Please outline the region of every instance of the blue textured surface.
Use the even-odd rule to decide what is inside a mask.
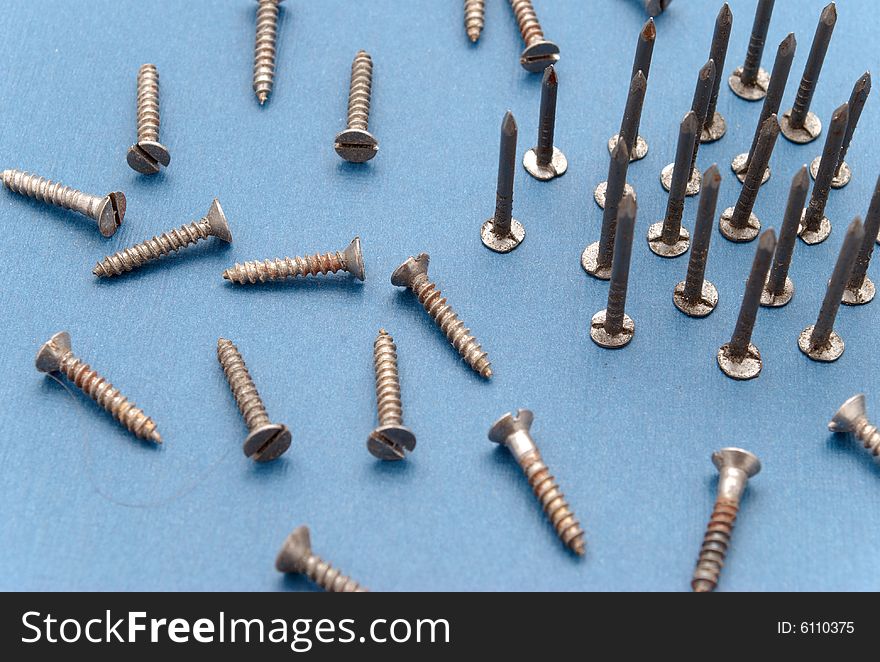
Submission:
[[[535,141],[540,79],[519,68],[521,40],[507,2],[488,1],[484,35],[476,47],[465,39],[460,1],[286,2],[274,95],[262,110],[251,92],[254,2],[33,1],[4,3],[0,13],[2,166],[32,170],[88,191],[125,190],[129,212],[117,236],[105,241],[88,220],[2,191],[2,311],[0,587],[8,589],[303,589],[308,583],[276,574],[272,561],[291,528],[308,523],[316,551],[374,590],[515,589],[687,589],[715,491],[711,452],[723,445],[746,446],[761,458],[765,470],[751,482],[721,585],[725,590],[877,589],[876,552],[880,538],[880,470],[854,442],[829,436],[824,426],[842,400],[861,389],[880,420],[876,341],[880,304],[841,309],[837,327],[848,347],[836,365],[815,364],[797,351],[796,336],[815,319],[847,221],[866,210],[879,167],[877,92],[869,100],[848,156],[856,177],[827,204],[834,234],[820,246],[796,246],[792,273],[798,293],[786,308],[760,311],[754,338],[766,361],[759,380],[737,384],[718,371],[714,354],[731,332],[756,244],[734,245],[714,233],[707,275],[720,289],[720,306],[707,320],[687,319],[672,306],[671,289],[683,277],[688,257],[666,261],[648,252],[644,232],[666,209],[657,174],[673,157],[678,122],[689,106],[697,70],[705,62],[718,3],[678,0],[657,22],[659,32],[641,131],[651,145],[648,157],[629,168],[640,202],[628,305],[638,329],[630,347],[614,352],[595,347],[587,333],[590,317],[605,305],[607,284],[586,277],[579,264],[580,250],[598,237],[600,216],[591,191],[607,172],[606,139],[618,129],[636,37],[645,16],[636,0],[535,1],[546,35],[561,45],[557,142],[571,161],[566,177],[540,184],[518,167],[514,211],[528,231],[524,245],[506,257],[489,252],[479,242],[479,226],[493,211],[499,124],[508,107],[520,121],[519,155]],[[576,560],[557,542],[511,457],[485,438],[491,422],[518,405],[535,410],[534,435],[587,533],[587,557]],[[160,450],[138,442],[77,391],[73,397],[32,365],[39,344],[61,328],[71,330],[75,350],[156,419],[166,443]],[[215,357],[216,339],[222,335],[237,341],[273,418],[291,426],[295,443],[282,461],[258,467],[240,453],[245,429]],[[375,414],[371,350],[378,327],[388,328],[398,342],[406,423],[418,434],[418,448],[405,463],[379,464],[364,448]],[[463,364],[409,293],[394,291],[388,275],[407,255],[430,251],[432,276],[490,354],[497,376],[486,384]],[[222,201],[236,240],[228,249],[208,242],[119,279],[100,282],[90,274],[98,257],[203,215],[215,195]],[[825,125],[863,70],[879,70],[872,1],[841,0],[840,17],[813,105]],[[245,288],[224,283],[219,272],[236,261],[343,248],[355,233],[363,239],[368,279],[363,285],[342,277]],[[344,123],[351,58],[360,47],[372,52],[376,67],[371,127],[381,142],[380,155],[364,168],[340,162],[331,140]],[[151,179],[134,174],[124,160],[135,133],[135,74],[147,60],[158,65],[162,86],[162,138],[173,154],[169,170]],[[748,147],[761,106],[734,97],[724,82],[718,107],[730,125],[725,139],[700,149],[700,170],[717,161],[724,177],[718,211],[734,203],[740,187],[729,170],[730,158]],[[823,0],[778,0],[763,60],[769,70],[780,39],[795,30],[799,44],[783,107],[791,106]],[[798,147],[780,138],[756,211],[766,227],[778,225],[792,175],[820,151],[824,138]],[[733,0],[735,21],[724,77],[744,58],[755,2]],[[684,224],[692,228],[697,199],[688,200]]]

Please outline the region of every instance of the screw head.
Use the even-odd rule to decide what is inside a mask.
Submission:
[[[292,437],[287,427],[281,424],[270,424],[255,429],[250,432],[243,445],[243,451],[246,456],[258,462],[268,462],[276,459],[285,453],[291,444]]]
[[[722,214],[719,221],[719,228],[722,235],[727,239],[733,242],[740,243],[744,243],[754,240],[760,232],[761,226],[760,221],[754,213],[750,213],[749,218],[745,227],[741,228],[734,227],[731,223],[734,213],[734,207],[728,207]]]
[[[711,282],[704,280],[699,301],[690,301],[684,297],[684,293],[686,282],[682,281],[676,285],[673,294],[673,301],[676,308],[685,314],[691,317],[701,318],[709,315],[716,307],[718,303],[719,297],[717,289]]]
[[[808,112],[802,128],[795,128],[791,126],[791,109],[784,113],[780,119],[780,129],[785,138],[792,142],[799,144],[805,144],[813,141],[821,134],[822,128],[821,120],[811,111]]]
[[[505,235],[500,235],[495,232],[495,227],[494,218],[490,218],[481,226],[481,239],[483,244],[489,249],[499,253],[507,253],[512,251],[519,246],[525,236],[525,230],[521,223],[515,219],[511,219],[511,225],[509,234]]]
[[[160,166],[167,167],[170,163],[170,154],[166,147],[160,143],[153,141],[142,141],[131,146],[127,154],[127,161],[130,167],[141,174],[156,174],[161,170]]]
[[[811,342],[811,336],[815,325],[809,325],[800,335],[798,341],[798,345],[801,351],[813,360],[821,362],[832,362],[838,360],[843,353],[846,345],[840,335],[833,331],[831,333],[827,344],[819,347],[814,347]]]
[[[690,236],[688,230],[681,225],[678,238],[673,244],[667,244],[662,240],[663,228],[663,222],[658,222],[650,226],[648,231],[647,238],[649,246],[652,252],[659,256],[669,258],[677,257],[685,253],[689,248],[689,243]]]
[[[590,332],[591,339],[597,344],[603,348],[616,349],[626,346],[632,339],[635,329],[634,321],[628,315],[624,314],[623,325],[620,332],[613,335],[608,333],[605,328],[605,324],[607,315],[607,310],[601,310],[592,317]]]
[[[126,211],[126,198],[123,192],[118,191],[109,193],[101,202],[96,212],[96,219],[98,223],[99,230],[103,236],[110,237],[115,233],[122,222]]]
[[[686,186],[685,193],[686,196],[696,196],[700,191],[702,180],[702,174],[695,168],[693,168],[689,179]],[[661,184],[666,191],[670,191],[672,183],[672,179],[674,170],[674,163],[670,163],[662,169],[660,176]]]
[[[362,163],[370,160],[375,157],[378,151],[378,142],[372,134],[365,130],[357,129],[345,129],[337,134],[335,138],[334,148],[341,158],[354,163]]]
[[[750,343],[744,356],[734,356],[731,352],[729,344],[725,344],[720,347],[717,353],[717,362],[721,370],[728,376],[737,380],[748,380],[758,377],[762,369],[762,361],[760,353],[756,346]]]
[[[740,448],[728,447],[712,453],[712,460],[717,469],[720,471],[726,468],[733,468],[741,470],[750,478],[759,473],[761,469],[761,464],[757,457],[752,453]]]
[[[71,342],[69,332],[63,331],[53,335],[50,339],[41,346],[36,356],[35,364],[38,371],[47,373],[51,372],[55,372],[59,370],[62,357],[71,350]]]
[[[403,425],[386,425],[374,429],[368,438],[367,447],[370,453],[379,459],[387,461],[394,461],[403,460],[407,452],[412,452],[416,445],[416,438],[413,432]]]
[[[558,45],[551,41],[541,40],[531,44],[524,49],[520,56],[520,62],[523,68],[532,73],[538,73],[542,72],[549,66],[558,62],[560,58]]]
[[[527,409],[518,409],[515,414],[509,412],[500,417],[491,427],[488,433],[489,440],[495,443],[504,444],[510,436],[520,431],[529,432],[534,418],[533,412]]]
[[[846,433],[852,431],[857,420],[865,416],[866,411],[865,402],[865,396],[862,394],[858,394],[845,401],[837,411],[828,425],[830,431],[838,433]]]
[[[731,168],[740,182],[744,184],[748,171],[747,165],[748,159],[748,153],[743,153],[736,156],[731,163]],[[767,166],[762,176],[761,185],[765,184],[769,180],[771,173],[769,166]]]
[[[411,287],[417,276],[427,275],[430,256],[426,253],[421,253],[415,257],[411,256],[392,273],[391,280],[392,285],[404,287]]]
[[[349,272],[357,279],[361,281],[365,281],[365,271],[360,240],[357,235],[350,243],[343,253],[344,258]]]
[[[839,164],[837,173],[831,180],[831,187],[835,189],[839,189],[845,186],[850,182],[852,175],[851,168],[845,161]],[[814,181],[818,174],[819,167],[821,163],[821,156],[817,156],[810,164],[810,173]]]
[[[228,243],[232,243],[232,237],[226,216],[221,207],[219,201],[215,198],[206,216],[210,230],[212,235]]]
[[[770,74],[762,68],[759,68],[755,83],[750,85],[744,84],[741,78],[743,67],[737,67],[729,78],[728,82],[731,89],[737,96],[748,101],[757,101],[762,99],[766,96],[770,80]]]
[[[803,224],[803,220],[806,214],[806,209],[802,212],[801,219],[801,224],[799,225],[797,235],[808,245],[814,245],[825,241],[830,235],[832,228],[830,220],[824,215],[820,221],[819,226],[816,230],[807,230]]]
[[[566,174],[568,163],[566,157],[558,148],[554,147],[552,157],[550,161],[547,165],[542,165],[538,163],[535,148],[529,149],[525,154],[523,158],[523,166],[530,175],[541,181],[547,181]]]
[[[283,573],[299,573],[303,571],[305,561],[312,555],[309,530],[307,526],[303,525],[298,527],[286,538],[276,559],[275,565],[277,570]]]

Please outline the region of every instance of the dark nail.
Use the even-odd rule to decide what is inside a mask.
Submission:
[[[803,214],[799,235],[804,242],[811,245],[824,241],[829,235],[831,231],[831,224],[824,214],[828,198],[848,120],[849,112],[847,102],[834,111],[822,155],[809,203]]]
[[[516,155],[516,147],[518,131],[516,122],[512,113],[508,110],[503,119],[501,130],[495,212],[493,217],[484,223],[481,230],[481,237],[485,246],[497,252],[507,253],[517,247],[524,237],[525,232],[523,226],[512,217],[512,208]]]
[[[790,301],[794,293],[794,286],[788,275],[801,216],[809,187],[809,176],[804,165],[793,178],[775,253],[773,266],[761,297],[761,305],[769,307],[782,307]]]
[[[649,247],[655,254],[665,257],[675,257],[687,251],[689,244],[689,234],[681,225],[686,191],[691,173],[688,167],[699,129],[699,122],[696,113],[691,109],[681,121],[675,160],[673,166],[667,206],[664,221],[650,226],[648,232]]]
[[[607,281],[610,277],[617,221],[619,213],[619,206],[625,193],[626,179],[629,161],[629,154],[624,140],[618,140],[610,159],[609,166],[607,192],[600,237],[599,241],[589,245],[583,252],[581,260],[582,267],[591,275]]]
[[[837,163],[837,168],[831,181],[831,187],[836,189],[844,187],[850,181],[852,173],[850,166],[845,161],[849,146],[868,97],[871,90],[871,74],[867,71],[855,82],[849,101],[849,117],[843,141]],[[821,161],[821,156],[817,156],[813,161],[810,168],[812,176],[816,179]]]
[[[647,154],[647,145],[644,140],[639,139],[639,130],[647,84],[647,80],[643,72],[639,71],[632,78],[622,119],[619,132],[609,140],[608,146],[609,152],[613,149],[617,138],[622,137],[626,141],[631,160],[639,160]]]
[[[729,79],[729,85],[736,95],[744,99],[752,101],[758,100],[765,95],[769,82],[768,73],[760,68],[760,64],[774,5],[774,0],[759,0],[754,20],[744,64],[735,70]]]
[[[713,142],[721,138],[726,133],[726,123],[722,115],[716,111],[722,75],[724,70],[726,57],[733,20],[733,16],[728,4],[725,1],[717,16],[710,51],[709,59],[715,62],[715,75],[706,116],[702,125],[700,142]]]
[[[552,179],[565,173],[567,169],[567,160],[563,153],[558,148],[554,147],[554,141],[558,80],[554,65],[551,65],[545,69],[542,82],[538,135],[538,141],[536,147],[527,151],[523,160],[524,168],[534,177],[543,181]]]
[[[599,345],[606,348],[619,348],[627,344],[631,340],[634,333],[634,321],[625,314],[625,306],[627,291],[636,213],[636,203],[632,195],[626,195],[620,204],[608,298],[606,309],[593,316],[591,323],[591,338]]]
[[[630,78],[633,79],[640,70],[647,80],[649,74],[656,35],[656,29],[653,18],[649,18],[643,26],[639,34]]]
[[[851,275],[841,302],[847,305],[860,305],[868,303],[873,299],[875,292],[875,285],[867,275],[867,271],[872,255],[875,241],[880,231],[880,176],[878,178],[864,224],[864,237]]]

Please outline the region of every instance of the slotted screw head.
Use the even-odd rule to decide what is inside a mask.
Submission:
[[[504,444],[513,435],[518,432],[529,432],[534,419],[534,413],[527,409],[518,409],[515,415],[511,412],[506,413],[493,424],[488,433],[488,438],[495,443]]]
[[[544,71],[549,66],[554,65],[560,60],[560,50],[557,44],[551,41],[546,40],[542,40],[533,43],[526,47],[522,52],[520,58],[520,62],[524,69],[532,73],[539,73]]]
[[[353,239],[343,253],[349,273],[358,280],[365,281],[365,270],[360,240],[358,236]]]
[[[108,194],[102,201],[97,210],[96,214],[99,230],[103,236],[108,237],[113,235],[121,224],[125,214],[127,201],[124,193],[120,191],[116,191]]]
[[[347,161],[357,163],[362,163],[370,160],[375,157],[378,151],[378,142],[374,136],[367,130],[347,128],[338,133],[335,138],[334,148],[338,155]]]
[[[865,396],[862,394],[857,394],[846,401],[838,410],[828,425],[829,430],[836,433],[845,433],[852,432],[857,421],[865,416],[866,412],[865,401]]]
[[[141,174],[157,174],[160,170],[160,165],[167,167],[170,163],[170,153],[166,147],[160,143],[155,141],[140,141],[130,147],[127,154],[127,162],[130,167]]]
[[[54,334],[49,340],[42,345],[38,351],[35,362],[38,371],[47,373],[56,372],[60,369],[61,360],[65,354],[71,350],[71,342],[69,333],[65,331]]]
[[[417,276],[427,274],[430,257],[427,253],[421,253],[415,257],[410,257],[393,272],[391,278],[392,286],[410,287]]]
[[[757,457],[750,452],[743,449],[732,447],[719,450],[713,453],[712,458],[713,463],[719,471],[726,469],[737,469],[743,471],[749,479],[758,474],[761,468],[761,464]]]
[[[298,527],[286,538],[276,559],[275,565],[277,570],[283,573],[303,573],[305,569],[305,563],[312,554],[309,528],[303,525]]]
[[[405,459],[406,452],[412,452],[416,445],[416,437],[410,429],[402,425],[388,425],[378,427],[371,432],[368,438],[367,447],[370,453],[379,459],[396,461]]]
[[[224,212],[218,200],[214,199],[208,213],[205,218],[207,221],[212,235],[228,243],[232,243],[232,237],[228,222]]]
[[[267,462],[275,460],[286,452],[291,445],[292,437],[288,428],[282,424],[270,424],[252,430],[248,435],[243,446],[244,455],[258,462]]]

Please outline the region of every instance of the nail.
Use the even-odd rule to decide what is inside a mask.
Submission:
[[[710,48],[710,58],[715,64],[715,73],[712,90],[706,115],[702,125],[700,141],[704,143],[718,141],[726,132],[726,122],[723,116],[716,110],[722,74],[724,70],[729,41],[733,20],[733,16],[728,4],[725,2],[717,16],[712,40]]]
[[[864,237],[849,281],[843,295],[842,302],[847,305],[860,305],[868,303],[874,298],[875,290],[875,285],[867,275],[867,270],[872,256],[875,240],[880,230],[880,177],[878,177],[864,224]]]
[[[484,245],[491,250],[501,253],[507,253],[515,249],[524,240],[525,230],[521,223],[512,217],[513,190],[516,162],[517,125],[512,113],[508,110],[502,121],[496,195],[496,204],[494,216],[483,223],[481,230],[481,238]]]
[[[608,203],[604,208],[600,239],[586,247],[581,256],[581,265],[587,273],[599,279],[606,280],[610,279],[614,243],[620,202],[625,194],[634,196],[634,193],[625,190],[630,186],[625,184],[629,161],[629,154],[624,140],[618,140],[609,162],[608,185]]]
[[[837,189],[844,187],[850,181],[852,174],[850,166],[846,163],[845,159],[851,141],[868,96],[871,90],[871,74],[867,71],[855,82],[849,101],[849,116],[842,146],[837,161],[837,168],[831,181],[831,187]],[[810,171],[814,179],[817,177],[822,157],[818,156],[811,162]]]
[[[638,71],[631,80],[624,113],[619,132],[610,138],[608,142],[608,151],[613,150],[618,138],[623,138],[626,142],[631,161],[636,161],[645,157],[648,150],[647,142],[638,134],[646,91],[647,79],[642,71]]]
[[[809,186],[809,179],[806,166],[802,166],[792,181],[782,225],[776,248],[773,265],[761,297],[761,305],[767,307],[780,307],[786,305],[794,295],[794,286],[792,281],[788,276],[801,215]]]
[[[611,279],[606,309],[598,312],[592,317],[590,333],[592,339],[599,345],[606,348],[620,348],[629,343],[633,336],[635,328],[633,320],[625,313],[625,306],[627,291],[636,213],[636,202],[632,195],[626,195],[620,204],[618,216],[611,272]]]
[[[568,164],[565,155],[554,144],[558,82],[555,66],[550,65],[543,73],[537,146],[524,153],[523,164],[528,173],[537,179],[546,181],[565,174]]]
[[[737,96],[746,100],[753,101],[759,100],[765,96],[770,81],[770,77],[765,70],[760,68],[760,62],[762,57],[775,0],[759,0],[754,20],[744,64],[733,72],[729,78],[728,82],[731,89]]]
[[[646,80],[649,76],[653,51],[656,38],[656,28],[653,18],[649,18],[645,23],[640,31],[639,35],[630,77],[631,79],[635,77],[637,73],[641,71],[644,75]]]

